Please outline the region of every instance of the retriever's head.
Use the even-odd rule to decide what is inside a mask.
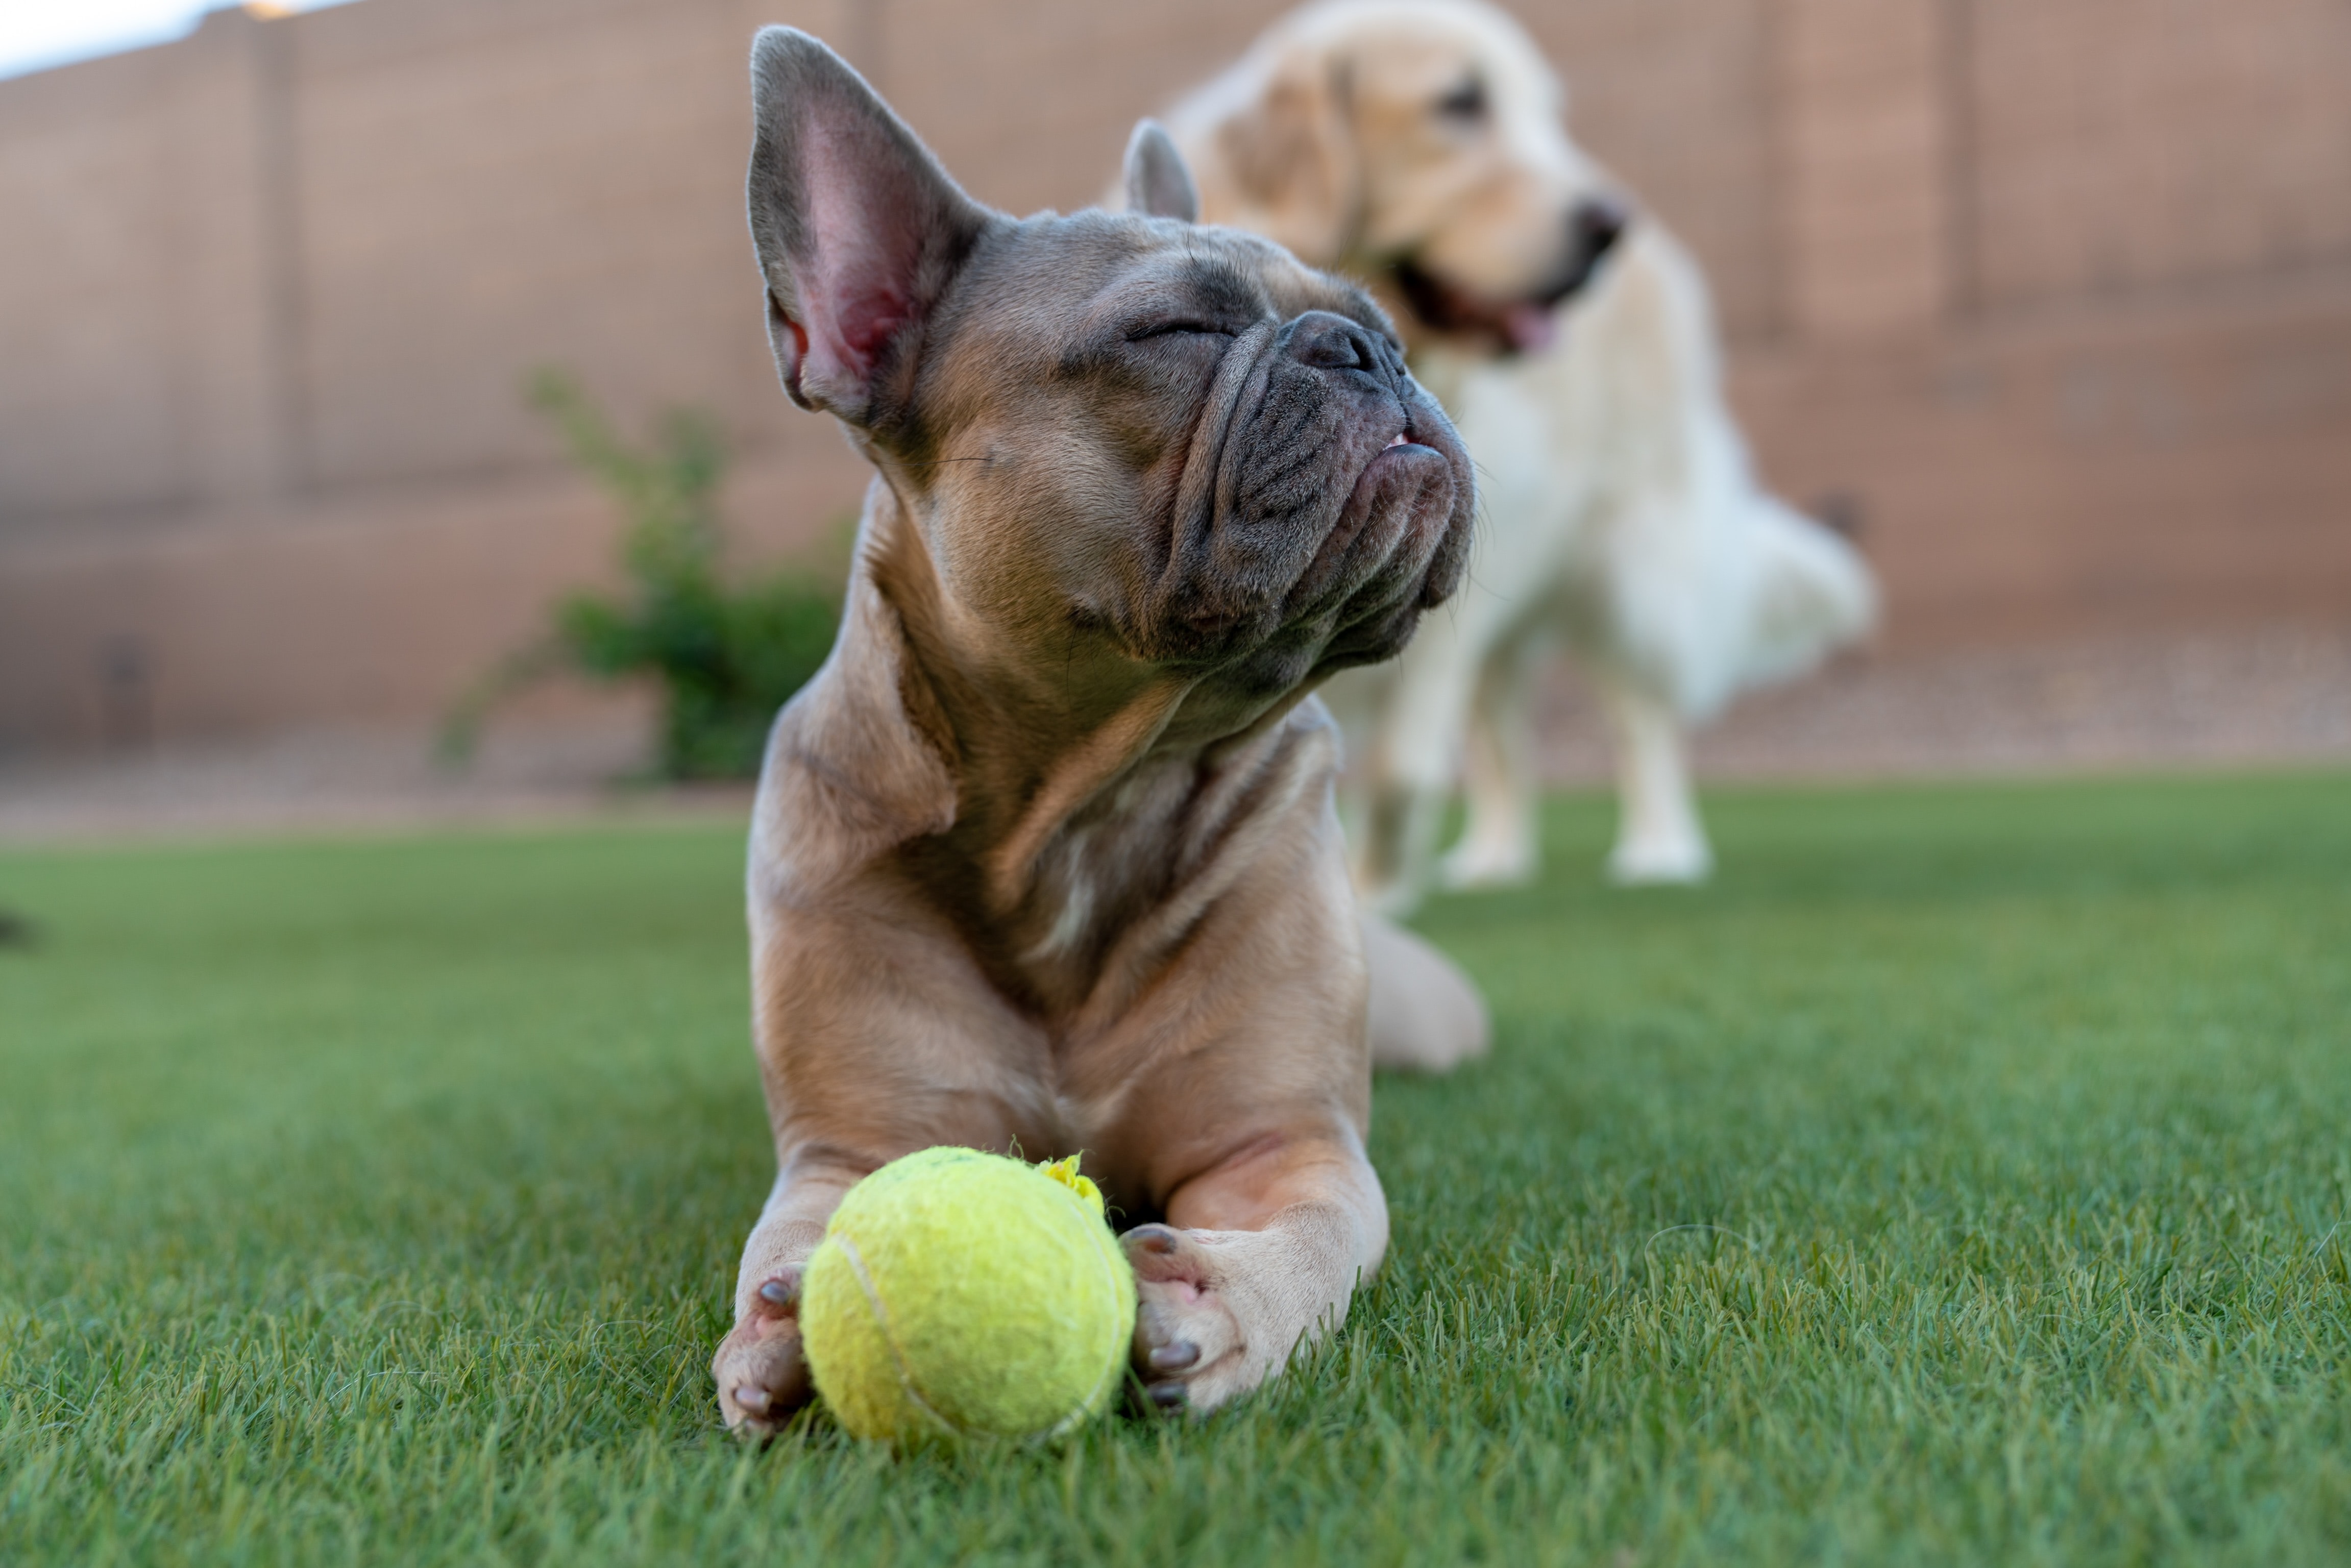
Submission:
[[[1566,136],[1562,89],[1531,40],[1510,16],[1476,0],[1325,0],[1278,23],[1233,69],[1177,110],[1170,123],[1199,178],[1206,218],[1270,235],[1313,264],[1347,270],[1372,282],[1400,313],[1408,334],[1474,339],[1505,350],[1531,350],[1550,340],[1553,308],[1586,283],[1623,234],[1630,214],[1613,181]]]

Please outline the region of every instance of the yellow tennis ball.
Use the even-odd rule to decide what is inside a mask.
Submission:
[[[841,1425],[857,1437],[909,1443],[959,1436],[1054,1438],[1105,1407],[1119,1384],[1133,1336],[1137,1299],[1132,1270],[1105,1222],[1102,1195],[1071,1158],[1040,1166],[966,1147],[935,1147],[900,1158],[866,1176],[842,1198],[804,1273],[799,1315],[803,1344],[818,1389]]]

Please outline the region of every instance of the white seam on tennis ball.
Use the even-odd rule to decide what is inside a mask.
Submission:
[[[895,1365],[903,1391],[917,1408],[950,1435],[960,1435],[960,1429],[941,1415],[923,1396],[914,1384],[892,1332],[889,1314],[852,1239],[844,1233],[836,1238],[870,1306],[882,1338]]]
[[[1076,1407],[1042,1436],[1040,1441],[1050,1441],[1065,1434],[1091,1414],[1097,1397],[1102,1396],[1111,1383],[1123,1371],[1127,1357],[1114,1354],[1108,1371]],[[1127,1267],[1123,1252],[1116,1249],[1103,1249],[1097,1247],[1096,1250],[1107,1258],[1115,1258],[1117,1267]],[[1119,1300],[1115,1272],[1106,1270],[1106,1276],[1111,1285],[1113,1301]]]

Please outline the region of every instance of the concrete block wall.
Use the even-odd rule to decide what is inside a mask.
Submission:
[[[1990,311],[2054,306],[2081,298],[2339,268],[2351,259],[2351,95],[2343,85],[2351,59],[2351,9],[2327,0],[2171,0],[2158,8],[2120,0],[1980,0],[1960,13],[1969,17],[1966,84],[1974,103],[1971,169],[1973,302]]]
[[[746,556],[767,557],[831,527],[855,506],[862,476],[830,423],[792,411],[774,383],[741,211],[747,37],[774,9],[734,0],[374,0],[281,22],[219,11],[188,41],[0,84],[0,207],[32,217],[0,244],[0,750],[76,748],[130,738],[196,739],[312,725],[422,721],[539,628],[552,599],[608,577],[619,520],[574,475],[520,392],[533,368],[568,366],[632,425],[674,403],[718,412],[742,460],[732,497]],[[781,18],[838,35],[843,10],[820,2]]]
[[[718,412],[739,455],[729,518],[747,557],[770,556],[824,531],[855,506],[862,474],[828,423],[792,411],[773,384],[740,209],[747,38],[759,22],[789,20],[833,39],[886,90],[977,195],[1017,211],[1083,205],[1106,185],[1129,124],[1231,59],[1280,7],[1259,0],[371,0],[279,22],[219,12],[185,42],[0,83],[0,749],[86,747],[127,734],[191,739],[328,723],[420,721],[538,624],[549,600],[607,572],[616,524],[518,396],[533,366],[568,365],[628,422],[689,401]],[[1734,390],[1769,476],[1800,503],[1832,499],[1859,519],[1890,589],[1892,648],[2129,626],[2351,613],[2351,11],[2329,0],[1520,0],[1520,13],[1569,78],[1573,126],[1702,256],[1731,339]]]

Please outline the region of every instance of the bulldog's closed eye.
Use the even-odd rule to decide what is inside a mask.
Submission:
[[[1228,328],[1194,319],[1177,319],[1144,324],[1132,329],[1127,333],[1128,340],[1134,341],[1181,335],[1231,337],[1236,334]]]

